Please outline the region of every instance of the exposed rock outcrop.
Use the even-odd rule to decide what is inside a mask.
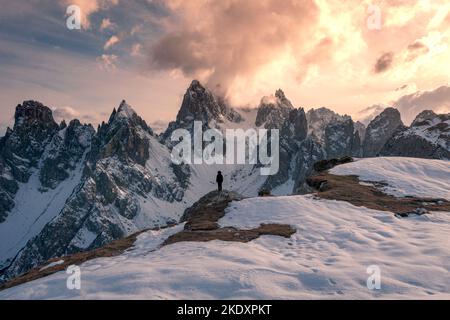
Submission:
[[[288,238],[297,231],[290,226],[283,224],[261,224],[258,228],[241,230],[233,227],[225,227],[221,228],[218,223],[219,219],[225,215],[225,210],[231,201],[239,201],[244,198],[236,193],[224,190],[220,192],[216,191],[211,192],[204,196],[191,207],[186,210],[182,218],[186,223],[183,231],[171,236],[165,241],[163,245],[170,245],[178,242],[189,241],[203,242],[216,240],[240,242],[249,242],[263,235],[271,235],[280,236]]]

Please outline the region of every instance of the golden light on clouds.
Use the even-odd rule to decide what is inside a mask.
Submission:
[[[388,102],[415,89],[426,90],[433,89],[448,82],[448,71],[443,66],[450,65],[448,14],[450,7],[448,1],[404,1],[400,0],[364,1],[297,1],[293,0],[281,1],[272,0],[239,2],[234,0],[214,1],[189,1],[169,0],[168,7],[177,18],[166,20],[167,32],[156,44],[150,54],[152,66],[157,68],[180,71],[187,77],[198,77],[207,82],[210,87],[219,89],[236,105],[256,104],[260,97],[282,87],[296,104],[307,107],[328,106],[350,114],[376,102]],[[367,22],[369,16],[368,9],[370,5],[378,5],[381,15],[381,30],[369,30]],[[380,62],[380,68],[375,67]]]
[[[6,36],[0,39],[4,53],[0,66],[5,69],[1,91],[8,100],[4,104],[10,106],[28,98],[37,99],[49,105],[78,107],[82,110],[90,110],[94,101],[106,113],[124,98],[149,120],[172,121],[179,109],[184,92],[192,79],[196,78],[218,93],[225,95],[231,105],[256,107],[263,96],[271,95],[280,87],[297,108],[328,107],[340,113],[355,115],[361,110],[374,105],[393,105],[400,97],[449,86],[450,44],[450,2],[446,0],[163,0],[134,1],[114,0],[56,0],[57,6],[49,1],[13,1],[0,15],[6,26],[2,31]],[[423,105],[409,108],[407,103],[402,104],[402,114],[411,108],[413,115],[430,106],[439,111],[450,111],[443,97],[450,96],[448,91],[438,89],[436,101],[428,96]],[[65,26],[67,5],[79,5],[82,15],[82,30],[60,32]]]

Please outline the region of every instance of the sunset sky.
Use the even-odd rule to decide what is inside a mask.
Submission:
[[[11,123],[15,106],[25,100],[38,100],[54,109],[58,120],[76,118],[95,124],[107,117],[123,98],[135,108],[152,127],[161,128],[175,118],[185,91],[192,79],[196,78],[218,93],[227,97],[231,105],[256,107],[262,96],[274,93],[280,87],[295,106],[308,108],[326,106],[338,112],[359,116],[359,111],[377,105],[397,104],[407,122],[424,104],[440,112],[450,112],[450,4],[449,0],[383,0],[379,1],[339,0],[165,0],[38,0],[22,1],[0,0],[0,132]],[[66,26],[66,8],[73,3],[82,9],[82,30],[69,30]],[[378,9],[380,14],[380,29],[376,27]],[[415,93],[429,91],[424,96]]]

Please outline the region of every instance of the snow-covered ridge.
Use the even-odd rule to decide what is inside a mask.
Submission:
[[[181,230],[183,225],[160,231],[147,232],[139,236],[134,248],[117,257],[95,259],[81,265],[81,290],[66,290],[67,273],[62,272],[0,292],[0,299],[374,299],[414,299],[419,298],[450,299],[449,261],[450,251],[450,214],[446,212],[434,212],[430,215],[400,219],[389,213],[354,206],[346,202],[326,200],[320,200],[311,195],[301,196],[252,198],[231,203],[219,223],[221,227],[232,226],[242,229],[258,227],[261,223],[288,223],[298,231],[289,239],[272,236],[263,236],[249,243],[241,243],[214,241],[205,243],[183,242],[159,248],[164,239]],[[365,172],[386,171],[393,175],[390,180],[395,186],[404,183],[405,177],[400,171],[411,172],[407,167],[424,168],[435,167],[433,175],[440,178],[442,184],[448,172],[447,164],[428,160],[409,159],[416,164],[389,159],[375,158],[370,160],[370,165],[362,160],[342,167],[354,166],[363,177]],[[381,290],[369,290],[366,284],[369,276],[367,269],[372,266],[377,266],[381,273]],[[422,188],[424,197],[435,197],[436,189]]]
[[[432,143],[440,146],[445,149],[450,150],[450,114],[437,116],[439,115],[433,114],[435,115],[427,119],[421,119],[422,121],[418,119],[415,120],[410,128],[403,135],[413,134],[418,136]]]
[[[401,197],[408,196],[450,199],[450,161],[440,160],[430,160],[414,158],[390,157],[372,158],[360,159],[354,162],[338,166],[329,171],[331,174],[340,175],[358,175],[360,180],[365,181],[379,182],[387,184],[383,191],[392,195]]]

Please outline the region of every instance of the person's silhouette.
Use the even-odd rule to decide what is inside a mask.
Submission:
[[[217,178],[216,176],[216,181],[218,185],[218,191],[222,191],[223,176],[222,175],[221,171],[218,171]]]

